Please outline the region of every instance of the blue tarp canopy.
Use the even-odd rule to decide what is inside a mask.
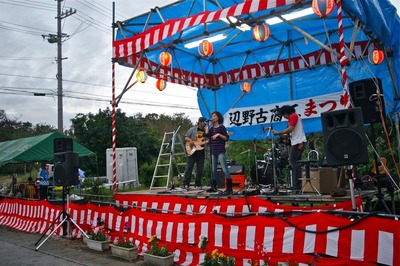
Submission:
[[[312,1],[286,0],[243,1],[239,0],[183,0],[164,7],[155,7],[149,12],[128,20],[114,23],[116,31],[113,47],[113,61],[136,70],[144,69],[151,76],[173,83],[189,85],[198,88],[198,104],[203,116],[208,117],[216,110],[224,114],[224,124],[233,134],[231,140],[249,140],[265,138],[267,133],[262,129],[272,126],[282,130],[287,124],[272,111],[284,104],[297,105],[296,109],[303,119],[306,133],[322,131],[320,114],[324,112],[346,108],[346,91],[351,90],[353,84],[363,80],[380,79],[382,84],[378,92],[383,92],[386,113],[389,117],[399,110],[400,67],[400,20],[395,8],[386,0],[363,0],[343,1],[341,13],[335,0],[334,11],[325,17],[319,17],[312,10]],[[199,54],[197,41],[216,36],[221,37],[220,41],[212,41],[213,51],[208,57]],[[270,33],[269,38],[262,42],[255,40],[252,30],[260,24],[268,26]],[[382,50],[386,58],[378,65],[371,63],[370,56],[375,49]],[[168,66],[160,65],[159,54],[166,51],[172,55],[172,63]],[[252,86],[248,93],[241,90],[246,81]],[[297,18],[286,16],[299,11],[303,14]],[[340,43],[340,28],[342,24],[344,45]],[[124,90],[117,100],[129,89],[129,80]],[[343,83],[344,74],[347,74],[347,82]],[[346,57],[341,56],[341,47]],[[342,13],[342,19],[337,18]],[[272,19],[279,21],[275,24]],[[341,59],[346,63],[340,64]]]

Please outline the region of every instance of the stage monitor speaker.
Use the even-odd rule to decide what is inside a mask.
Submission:
[[[327,166],[336,166],[353,165],[365,163],[368,163],[368,153],[361,108],[357,107],[350,109],[345,109],[329,112],[325,112],[321,114],[325,152],[326,154],[326,161]]]
[[[352,101],[355,107],[360,107],[362,111],[363,119],[364,123],[372,123],[381,121],[379,104],[377,95],[377,88],[381,92],[380,100],[382,107],[383,118],[385,115],[385,107],[381,79],[370,79],[365,79],[349,83],[349,90]]]
[[[69,186],[76,185],[80,183],[78,170],[79,166],[79,154],[71,151],[65,151],[67,152],[54,153],[54,186]]]
[[[54,153],[57,153],[69,151],[73,151],[73,140],[70,138],[55,138],[54,141]]]

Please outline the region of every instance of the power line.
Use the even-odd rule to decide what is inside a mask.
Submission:
[[[181,105],[158,102],[137,101],[133,100],[125,99],[126,100],[121,100],[120,104],[136,105],[143,106],[162,107],[171,108],[175,108],[191,110],[198,110],[198,106]],[[64,94],[63,97],[66,98],[81,100],[88,101],[102,102],[109,103],[110,99],[105,96],[98,95],[95,97],[93,97],[93,94],[81,94],[80,96],[67,94]],[[35,92],[27,90],[21,90],[21,88],[11,87],[0,87],[0,91],[2,94],[17,95],[34,96]],[[50,91],[50,93],[44,93],[43,97],[51,97],[53,98],[57,96],[57,94],[48,89],[36,88],[35,91]],[[28,88],[23,88],[26,89]],[[64,91],[67,92],[69,91]]]

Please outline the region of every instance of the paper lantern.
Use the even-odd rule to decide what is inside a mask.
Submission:
[[[374,49],[372,53],[369,54],[369,60],[372,64],[376,65],[380,64],[383,60],[384,58],[384,54],[382,50],[378,49]]]
[[[172,55],[169,53],[165,51],[161,53],[160,53],[159,57],[159,61],[162,66],[169,66],[172,62]]]
[[[313,0],[312,5],[313,10],[316,15],[323,18],[326,17],[333,12],[334,8],[334,0]]]
[[[141,71],[137,72],[136,77],[136,79],[138,82],[145,83],[145,82],[147,79],[147,72],[143,71],[145,70],[139,70]]]
[[[241,88],[240,86],[242,92],[246,93],[250,91],[251,87],[251,84],[247,82],[244,82],[241,86]]]
[[[270,32],[269,27],[263,24],[259,24],[254,27],[252,33],[253,33],[253,37],[256,41],[263,42],[269,38],[270,34]]]
[[[167,82],[166,81],[162,79],[158,79],[156,82],[156,86],[159,91],[163,91],[166,87],[167,86]]]
[[[198,49],[199,54],[206,57],[213,53],[213,47],[212,43],[207,40],[204,40],[199,44]]]

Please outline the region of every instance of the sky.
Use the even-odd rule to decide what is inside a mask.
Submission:
[[[4,110],[8,118],[14,118],[22,122],[30,121],[33,125],[43,123],[57,127],[57,43],[48,43],[48,36],[57,32],[57,1],[50,0],[0,0],[0,32],[1,36],[0,49],[0,110]],[[76,10],[76,13],[62,20],[62,32],[69,36],[64,39],[62,47],[63,63],[63,127],[65,131],[71,126],[70,119],[81,113],[96,113],[109,107],[111,98],[112,4],[112,0],[63,0],[62,4],[63,8]],[[143,84],[137,84],[124,94],[118,107],[130,117],[138,113],[146,114],[151,113],[172,115],[176,113],[185,113],[194,123],[200,115],[197,103],[196,89],[169,83],[164,91],[160,92],[156,89],[154,78]],[[154,7],[167,5],[175,0],[115,0],[116,20],[124,20],[147,12]],[[116,95],[120,94],[131,72],[132,69],[116,65]],[[400,0],[391,0],[395,7],[400,11]],[[35,93],[45,94],[45,96],[34,96]]]
[[[58,128],[57,85],[57,43],[48,43],[48,35],[57,33],[57,1],[41,0],[0,0],[0,33],[1,37],[0,48],[0,110],[4,110],[8,118],[15,118],[19,121],[28,121],[34,124],[45,123]],[[96,113],[101,109],[111,108],[111,98],[112,12],[112,1],[64,0],[61,5],[66,9],[76,9],[76,13],[62,20],[62,32],[70,36],[63,40],[62,55],[63,94],[63,127],[66,131],[71,126],[70,119],[75,117],[77,113]],[[172,115],[176,113],[185,113],[193,122],[201,115],[197,103],[197,90],[191,87],[169,84],[164,91],[160,92],[156,88],[154,79],[149,79],[146,83],[133,86],[122,98],[118,107],[129,116],[140,114],[154,113]],[[116,20],[124,20],[144,13],[156,6],[163,6],[174,1],[171,0],[149,0],[143,1],[131,0],[115,0]],[[133,69],[116,65],[116,95],[120,94]],[[34,96],[34,93],[45,93],[47,96]]]

